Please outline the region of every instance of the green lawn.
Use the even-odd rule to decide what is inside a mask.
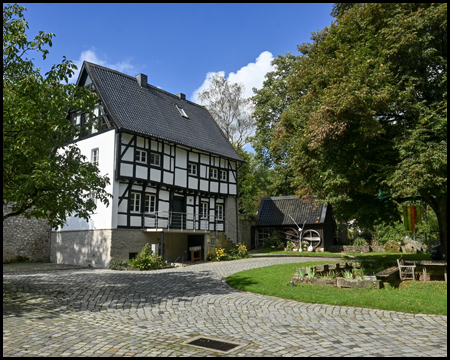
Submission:
[[[372,252],[368,253],[344,253],[346,254],[327,252],[300,252],[279,250],[269,249],[262,249],[257,252],[259,253],[290,256],[290,255],[310,257],[329,257],[344,258],[357,257],[363,259],[388,260],[396,260],[402,255],[405,260],[431,260],[430,255],[431,254],[425,253],[410,254],[406,253],[385,253],[387,252],[379,253]]]
[[[330,263],[326,261],[276,265],[243,271],[232,275],[225,280],[233,288],[246,291],[309,303],[316,303],[334,305],[362,307],[398,311],[409,313],[438,314],[447,315],[447,284],[443,282],[429,282],[409,281],[401,283],[399,288],[390,287],[382,289],[343,289],[325,286],[305,285],[289,286],[290,278],[298,268]]]

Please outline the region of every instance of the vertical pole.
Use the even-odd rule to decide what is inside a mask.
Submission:
[[[161,252],[161,256],[164,261],[164,232],[161,232],[160,244]]]

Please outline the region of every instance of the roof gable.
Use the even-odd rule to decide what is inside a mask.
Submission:
[[[196,104],[187,100],[183,100],[181,96],[174,95],[150,85],[141,87],[136,78],[121,73],[89,62],[84,62],[77,84],[83,86],[88,75],[92,81],[108,113],[119,129],[125,130],[158,138],[239,161],[243,161],[205,107]],[[177,106],[183,109],[187,116],[181,116]]]
[[[303,223],[312,224],[323,223],[325,220],[327,206],[319,202],[316,197],[299,199],[292,196],[283,196],[279,197],[271,197],[263,198],[258,211],[257,224],[260,226],[295,225],[296,222],[301,228]]]

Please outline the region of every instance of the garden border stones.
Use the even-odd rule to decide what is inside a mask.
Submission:
[[[291,276],[291,283],[300,285],[304,284],[328,286],[343,288],[375,288],[379,289],[383,287],[383,283],[381,280],[373,279],[361,279],[331,278],[313,278],[305,277],[301,278],[297,275]],[[338,263],[312,266],[316,272],[321,273],[333,270],[339,273],[345,270],[352,270],[355,268],[361,268],[361,264],[355,262],[351,263],[343,262]],[[306,273],[306,267],[301,269]]]

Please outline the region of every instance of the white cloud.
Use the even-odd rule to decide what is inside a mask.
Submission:
[[[89,50],[83,51],[80,56],[79,59],[74,61],[74,63],[78,68],[74,75],[70,80],[70,82],[74,83],[76,82],[83,63],[83,61],[87,61],[112,69],[116,70],[120,72],[129,73],[135,70],[135,66],[130,63],[130,59],[125,60],[114,64],[109,63],[107,60],[102,60],[108,57],[105,55],[100,57],[96,53],[96,48],[92,48]]]
[[[245,87],[245,96],[249,97],[254,95],[252,88],[255,87],[259,89],[263,86],[264,77],[267,72],[274,71],[275,67],[271,65],[271,61],[274,59],[272,54],[268,51],[264,51],[257,57],[255,62],[250,63],[244,66],[235,73],[231,72],[228,77],[228,80],[235,83],[242,83]],[[199,93],[209,86],[209,78],[215,74],[219,74],[225,77],[225,71],[219,71],[217,72],[208,72],[202,85],[194,91],[191,97],[191,101],[197,102]]]

